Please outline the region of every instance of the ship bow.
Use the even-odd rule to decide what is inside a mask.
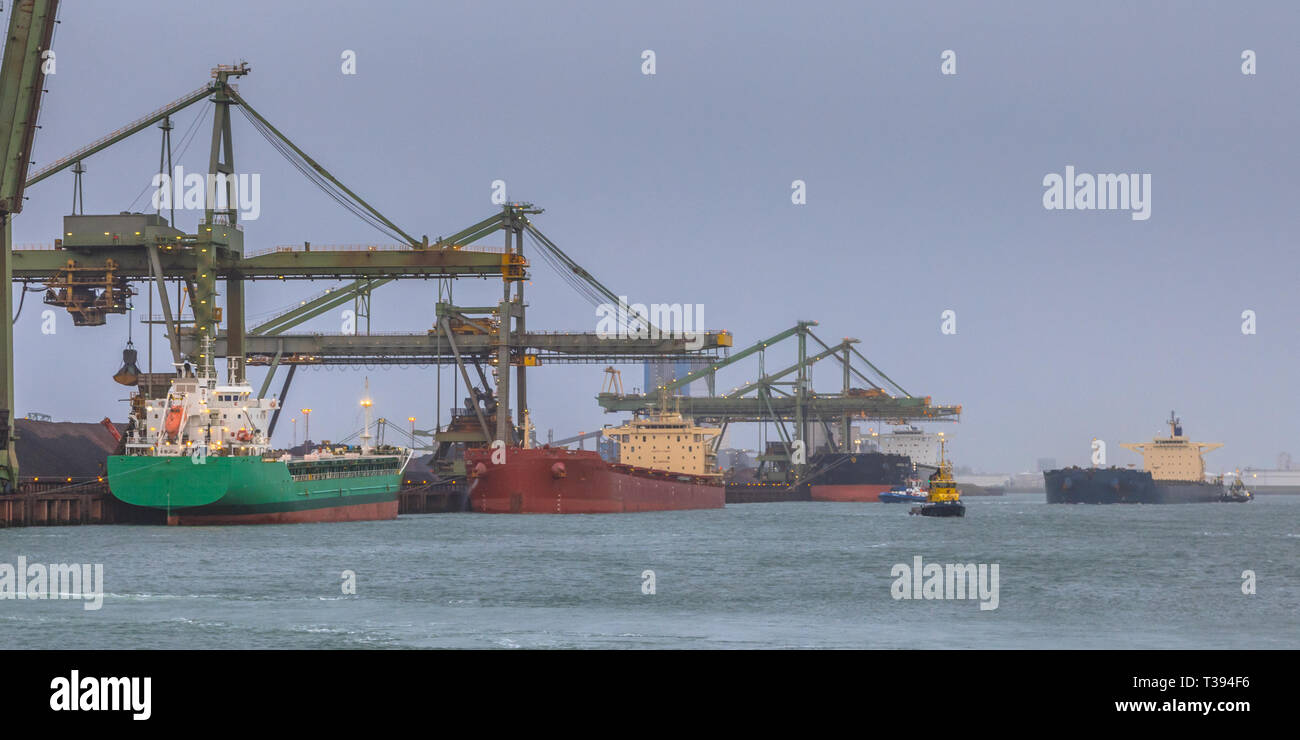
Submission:
[[[212,504],[222,499],[229,489],[231,477],[230,466],[221,464],[223,459],[210,457],[200,464],[189,456],[167,457],[137,456],[110,456],[107,461],[108,480],[111,493],[120,500],[133,505],[163,509],[185,508]]]

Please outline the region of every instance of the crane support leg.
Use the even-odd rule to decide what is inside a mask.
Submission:
[[[171,304],[159,259],[157,247],[149,247],[147,250],[149,254],[151,271],[157,284],[160,301],[173,358],[174,367],[178,372],[183,361],[179,340],[179,326],[172,312]]]
[[[447,318],[443,317],[440,322],[440,329],[447,339],[457,366],[460,371],[466,386],[467,391],[473,395],[473,386],[456,343]],[[474,410],[484,435],[484,439],[493,439],[480,405],[475,398],[474,405]],[[498,414],[502,413],[498,405]]]
[[[279,402],[269,424],[267,432],[267,438],[270,439],[273,434],[281,412],[285,406],[285,401],[292,380],[297,369],[297,365],[290,365],[283,384],[279,397]]]
[[[12,280],[11,231],[9,214],[0,212],[0,229],[3,233],[3,250],[0,254],[0,314],[0,364],[0,494],[16,492],[18,483],[18,462],[14,446],[13,423],[14,396],[13,349],[13,284]]]
[[[272,359],[265,378],[259,390],[257,397],[259,399],[264,398],[268,390],[280,363],[283,353],[283,342],[281,341],[280,345]]]

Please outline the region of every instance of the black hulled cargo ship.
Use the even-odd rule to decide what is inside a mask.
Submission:
[[[1189,481],[1185,482],[1155,481],[1150,472],[1123,468],[1085,468],[1074,467],[1044,472],[1047,503],[1074,503],[1097,504],[1122,503],[1145,503],[1150,504],[1211,502],[1219,500],[1224,487],[1213,483]]]
[[[769,443],[766,454],[759,458],[760,466],[741,476],[735,470],[726,480],[727,503],[746,503],[788,501],[808,501],[877,502],[881,494],[899,485],[905,485],[915,474],[911,459],[905,455],[874,452],[852,453],[821,451],[810,458],[802,479],[796,480],[789,464],[789,459],[781,443]]]
[[[889,491],[897,485],[904,485],[915,476],[912,460],[905,455],[871,452],[859,453],[824,453],[812,459],[807,478],[811,500],[819,501],[878,502],[881,494]]]
[[[1205,478],[1203,454],[1223,445],[1216,443],[1197,443],[1184,436],[1180,421],[1172,412],[1169,421],[1171,436],[1154,438],[1150,443],[1125,443],[1120,446],[1143,454],[1144,470],[1112,467],[1104,468],[1083,468],[1075,467],[1046,471],[1044,477],[1048,503],[1083,503],[1102,504],[1125,503],[1167,504],[1172,503],[1207,503],[1220,501],[1224,491],[1222,482],[1209,482]]]

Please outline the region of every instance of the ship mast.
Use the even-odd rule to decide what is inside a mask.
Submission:
[[[368,377],[365,380],[365,392],[361,404],[364,410],[364,423],[363,432],[360,436],[361,442],[361,455],[368,455],[374,450],[370,443],[372,436],[370,432],[372,420],[372,400],[370,397]]]

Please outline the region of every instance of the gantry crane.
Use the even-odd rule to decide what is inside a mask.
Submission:
[[[51,47],[58,7],[58,0],[30,0],[12,4],[9,23],[0,70],[0,180],[0,229],[3,233],[3,247],[0,251],[0,303],[4,314],[0,321],[0,494],[17,490],[18,462],[14,447],[13,425],[14,395],[12,314],[13,310],[12,255],[12,215],[22,211],[26,181],[44,84],[43,53]]]
[[[857,339],[847,338],[831,347],[811,332],[817,321],[799,321],[792,327],[730,354],[729,356],[639,395],[603,390],[596,399],[607,412],[642,412],[656,407],[663,397],[704,378],[711,388],[708,396],[679,396],[681,412],[699,422],[720,424],[724,429],[732,422],[775,423],[784,455],[798,475],[804,463],[793,462],[796,442],[808,442],[812,424],[824,428],[828,442],[834,439],[831,424],[839,423],[841,446],[847,451],[852,419],[870,419],[898,421],[956,421],[960,418],[961,406],[933,405],[929,396],[915,397],[889,378],[856,349]],[[758,359],[758,378],[721,395],[713,394],[717,371],[752,356]],[[835,359],[842,368],[842,386],[837,392],[816,392],[811,386],[811,367],[824,359]],[[797,340],[797,358],[793,364],[769,374],[763,366],[767,349],[792,337]],[[867,367],[880,382],[855,366],[855,358]],[[808,354],[809,338],[823,349],[819,352]],[[867,387],[854,387],[855,378]],[[717,445],[724,436],[720,433],[714,440]],[[809,457],[814,450],[804,448]]]
[[[443,239],[414,238],[347,187],[254,109],[230,81],[251,73],[247,63],[216,66],[208,83],[26,176],[38,99],[17,93],[40,89],[39,52],[49,46],[54,2],[21,3],[40,22],[34,32],[15,15],[6,52],[4,92],[19,101],[7,128],[14,130],[5,169],[6,203],[21,205],[21,191],[69,168],[80,177],[85,159],[159,122],[168,148],[171,116],[203,100],[214,106],[207,184],[220,187],[219,200],[210,198],[194,233],[185,233],[159,214],[70,215],[52,249],[11,250],[6,212],[4,298],[9,306],[13,281],[43,285],[46,303],[66,308],[79,325],[102,325],[106,314],[126,312],[133,282],[156,282],[174,365],[213,368],[216,357],[225,357],[230,381],[243,382],[249,357],[270,367],[260,393],[265,394],[279,365],[289,365],[281,398],[298,364],[341,361],[424,361],[456,363],[469,386],[467,362],[475,364],[484,388],[476,395],[508,411],[494,415],[492,426],[476,404],[483,441],[516,439],[517,431],[509,416],[511,397],[517,395],[520,426],[527,417],[526,368],[547,361],[635,361],[687,354],[713,359],[732,342],[727,332],[707,332],[701,347],[678,340],[609,339],[582,332],[560,334],[526,330],[524,292],[529,266],[523,247],[525,236],[532,238],[549,262],[592,297],[622,301],[555,245],[528,218],[542,212],[528,203],[505,203],[499,212]],[[271,145],[332,198],[399,243],[393,249],[371,247],[358,251],[304,246],[259,253],[246,252],[233,179],[235,163],[231,120],[238,110]],[[464,307],[440,300],[435,328],[427,334],[379,339],[370,335],[308,338],[284,332],[349,301],[368,304],[370,293],[393,280],[499,276],[503,283],[502,301],[485,307]],[[353,282],[245,330],[244,281],[342,279]],[[0,415],[7,451],[12,404],[12,324],[4,323],[4,405]],[[180,301],[173,311],[166,288],[167,280],[186,285],[192,320],[182,322]],[[142,374],[139,389],[143,397],[165,390],[165,381]],[[476,242],[499,231],[504,235],[504,247],[477,247]],[[495,331],[458,333],[452,325],[470,326],[487,321]],[[481,365],[491,366],[497,390],[491,393]],[[6,453],[6,480],[18,480]],[[17,43],[28,36],[34,39],[46,28],[43,42]],[[219,306],[218,282],[225,281],[224,306]],[[517,368],[513,384],[508,370]]]

